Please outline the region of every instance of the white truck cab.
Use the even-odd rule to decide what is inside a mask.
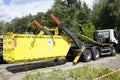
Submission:
[[[106,29],[104,30],[98,30],[95,32],[94,39],[99,42],[104,43],[113,43],[118,44],[117,35],[115,30],[113,29]]]

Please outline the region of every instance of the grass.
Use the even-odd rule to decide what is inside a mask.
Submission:
[[[112,69],[110,68],[106,68],[102,67],[98,68],[94,68],[87,65],[83,66],[85,67],[70,70],[66,71],[61,71],[63,70],[57,69],[53,70],[53,72],[47,73],[42,73],[38,72],[38,73],[25,76],[22,80],[70,80],[68,79],[72,78],[72,80],[93,80],[93,79],[108,73],[112,71]],[[111,75],[104,78],[101,80],[120,80],[120,72],[115,72],[117,73],[111,74]]]
[[[93,79],[108,73],[112,71],[112,69],[110,68],[106,68],[102,67],[98,69],[89,67],[90,66],[84,66],[84,67],[80,69],[80,68],[75,69],[70,71],[70,76],[74,78],[76,80],[93,80]],[[113,74],[109,76],[102,79],[103,80],[116,80],[120,79],[120,73],[117,73]]]
[[[39,72],[35,74],[29,74],[25,76],[22,80],[44,80],[44,75],[46,74]]]

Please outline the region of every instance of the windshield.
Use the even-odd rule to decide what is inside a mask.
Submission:
[[[109,38],[110,34],[109,31],[104,31],[102,32],[98,32],[98,37],[107,38]]]

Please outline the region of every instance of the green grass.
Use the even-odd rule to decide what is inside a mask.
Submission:
[[[44,80],[44,75],[46,74],[39,72],[35,74],[30,74],[25,76],[22,80]]]
[[[70,70],[66,71],[61,71],[63,70],[57,69],[53,70],[53,72],[47,73],[42,73],[38,72],[38,73],[25,76],[22,80],[67,80],[65,79],[69,80],[69,78],[72,78],[74,80],[93,80],[93,79],[108,73],[112,71],[112,69],[110,68],[106,68],[102,67],[98,68],[94,68],[87,65],[83,66],[85,67]],[[118,72],[113,74],[112,74],[109,76],[102,79],[103,80],[120,80],[120,72]]]
[[[65,80],[65,76],[63,71],[58,69],[57,69],[52,72],[50,72],[49,79],[50,80]]]
[[[85,67],[75,69],[70,71],[70,76],[74,78],[76,79],[74,80],[86,80],[84,79],[89,80],[93,80],[93,79],[108,73],[112,71],[112,69],[108,68],[106,68],[102,67],[98,69],[89,67],[90,66],[83,66]],[[111,80],[115,79],[116,80],[120,79],[120,71],[119,73],[115,73],[109,76],[102,79],[103,80]]]

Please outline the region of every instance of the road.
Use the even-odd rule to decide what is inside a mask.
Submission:
[[[95,61],[92,60],[92,61],[86,63],[84,62],[80,62],[76,65],[73,65],[72,62],[69,62],[64,59],[65,58],[60,59],[58,62],[54,62],[54,60],[50,60],[38,61],[31,62],[27,63],[28,62],[24,63],[20,63],[8,64],[0,64],[0,80],[19,80],[25,76],[25,75],[32,74],[39,72],[44,72],[46,73],[52,71],[56,69],[60,69],[65,71],[66,70],[75,69],[73,68],[83,67],[84,65],[88,65],[92,67],[102,67],[100,66],[109,67],[115,69],[120,68],[120,54],[115,55],[117,56],[112,57],[108,56],[104,56],[101,58]]]

